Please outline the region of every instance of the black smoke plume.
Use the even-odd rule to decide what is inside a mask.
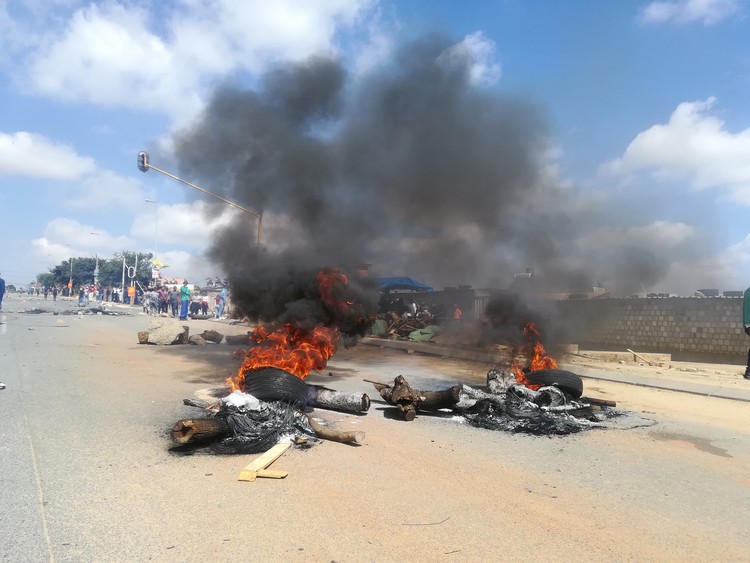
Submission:
[[[267,319],[296,315],[286,303],[299,303],[314,271],[329,265],[351,274],[357,261],[370,262],[378,275],[409,275],[437,286],[467,283],[477,287],[506,287],[516,271],[532,264],[540,277],[589,285],[607,279],[608,266],[594,266],[577,256],[572,241],[580,236],[583,221],[568,214],[575,196],[553,184],[545,171],[548,144],[543,112],[531,102],[498,89],[477,86],[472,80],[472,57],[446,37],[434,35],[400,47],[391,58],[366,76],[350,76],[340,60],[324,56],[274,68],[252,89],[229,84],[219,88],[196,123],[175,138],[180,174],[249,208],[264,213],[264,245],[255,246],[255,217],[242,216],[218,237],[208,254],[222,266],[232,285],[235,302],[243,312]],[[355,288],[358,298],[366,299],[367,288]],[[588,212],[587,225],[595,222]]]

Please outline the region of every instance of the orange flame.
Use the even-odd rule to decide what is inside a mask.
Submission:
[[[523,332],[526,342],[522,344],[519,351],[525,357],[526,363],[525,370],[532,371],[544,369],[553,369],[557,368],[557,363],[551,356],[547,355],[545,349],[540,340],[541,336],[534,323],[530,322],[524,327]],[[511,366],[515,374],[517,382],[535,390],[542,386],[530,383],[526,378],[526,373],[520,362],[513,360]]]
[[[244,382],[249,373],[255,370],[270,367],[282,369],[302,379],[306,378],[310,371],[323,369],[334,352],[339,339],[339,334],[336,328],[317,326],[310,332],[290,323],[271,331],[259,325],[251,333],[250,340],[256,344],[248,350],[236,377],[227,379],[232,391],[244,388]]]
[[[319,325],[310,330],[295,323],[288,323],[272,330],[260,325],[251,332],[250,341],[255,344],[248,350],[236,377],[226,379],[233,392],[238,389],[243,390],[246,377],[253,371],[263,368],[272,367],[282,369],[302,379],[306,378],[313,369],[320,370],[326,367],[328,359],[334,354],[340,337],[338,328],[329,326]],[[317,274],[315,279],[318,284],[319,298],[334,316],[350,313],[352,303],[344,300],[345,290],[348,280],[344,274],[333,268],[327,268]]]
[[[338,298],[338,292],[349,283],[346,275],[335,269],[328,269],[320,272],[316,276],[316,280],[319,284],[319,288],[321,299],[327,305],[335,310],[342,311],[347,311],[351,303],[345,302]]]

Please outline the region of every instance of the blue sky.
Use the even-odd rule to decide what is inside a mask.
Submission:
[[[152,171],[144,175],[136,169],[136,152],[148,149],[153,163],[175,173],[171,135],[188,125],[204,107],[216,85],[230,80],[252,85],[270,64],[299,60],[318,52],[334,53],[344,59],[355,77],[383,60],[399,43],[439,30],[474,53],[477,83],[483,88],[512,93],[532,101],[544,115],[550,148],[548,163],[550,181],[612,209],[607,227],[598,226],[579,240],[579,249],[625,240],[651,248],[670,268],[650,290],[686,293],[701,286],[740,290],[750,284],[750,103],[750,4],[742,0],[586,1],[503,0],[472,2],[405,0],[152,1],[0,0],[0,271],[7,282],[22,285],[69,256],[110,256],[119,249],[157,251],[172,276],[198,279],[220,274],[205,255],[209,234],[230,220],[234,211]],[[273,214],[266,219],[268,240],[274,240]]]

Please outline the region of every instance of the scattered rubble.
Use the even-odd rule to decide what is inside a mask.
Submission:
[[[51,314],[55,316],[60,315],[64,316],[75,315],[79,316],[90,315],[123,316],[130,314],[117,311],[104,307],[98,306],[96,307],[89,307],[81,309],[73,310],[54,311],[49,309],[40,308],[22,309],[14,312],[21,314]]]
[[[189,326],[169,317],[161,317],[152,320],[148,330],[138,332],[138,338],[139,344],[149,344],[164,345],[187,344],[197,345],[218,344],[239,345],[246,346],[250,344],[250,332],[243,335],[225,335],[215,330],[204,330],[201,334],[189,335]]]
[[[392,339],[401,338],[420,341],[427,341],[441,332],[437,317],[427,314],[421,314],[416,317],[409,317],[399,316],[390,311],[384,318],[377,319],[370,330],[375,335],[384,338]]]
[[[352,393],[343,393],[323,387],[307,385],[303,380],[278,368],[263,368],[245,378],[246,389],[236,390],[213,404],[189,399],[184,400],[184,404],[203,409],[204,417],[179,420],[173,426],[170,434],[177,445],[173,451],[205,447],[216,454],[242,454],[266,451],[283,439],[292,441],[295,446],[308,448],[320,439],[355,444],[364,443],[364,433],[339,430],[310,417],[311,408],[335,410],[363,415],[370,407],[369,396]],[[532,389],[518,382],[511,369],[490,369],[487,374],[486,387],[480,390],[461,383],[439,390],[419,390],[411,387],[401,374],[390,384],[371,381],[381,396],[404,421],[412,421],[421,413],[457,415],[472,425],[481,428],[539,435],[565,435],[595,428],[630,428],[653,425],[653,421],[634,416],[616,409],[615,401],[586,398],[579,393],[572,373],[560,370],[563,386],[552,383]],[[550,382],[553,370],[545,370],[542,379]],[[526,375],[534,380],[534,371]]]

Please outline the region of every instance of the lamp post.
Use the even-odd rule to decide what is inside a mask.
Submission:
[[[90,235],[96,235],[97,239],[97,245],[95,257],[96,257],[94,275],[94,286],[98,288],[98,279],[99,273],[98,254],[99,240],[100,233],[96,232],[91,232]]]
[[[154,258],[156,258],[158,253],[158,202],[154,200],[148,199],[143,200],[147,203],[154,204],[155,212],[155,224],[154,245]]]
[[[169,177],[197,190],[202,192],[244,212],[254,216],[258,219],[257,240],[257,245],[260,246],[262,238],[262,220],[263,216],[262,212],[253,211],[237,204],[220,196],[156,167],[150,164],[148,154],[144,150],[137,154],[138,160],[137,166],[144,173],[151,169]]]

